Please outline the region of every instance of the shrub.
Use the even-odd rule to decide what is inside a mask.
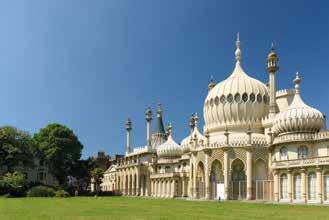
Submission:
[[[36,186],[32,188],[28,191],[27,196],[30,197],[53,197],[55,196],[55,192],[53,188],[48,187],[44,186]]]
[[[22,173],[18,172],[15,172],[11,173],[6,173],[0,180],[0,194],[6,194],[8,198],[9,197],[21,197],[25,196],[25,189],[24,180],[24,176]]]
[[[62,197],[63,198],[70,197],[70,194],[64,190],[58,190],[57,192],[56,190],[55,197]]]

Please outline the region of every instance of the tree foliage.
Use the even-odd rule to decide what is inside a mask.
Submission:
[[[99,190],[100,186],[100,185],[102,182],[102,181],[104,174],[104,170],[101,168],[96,168],[91,171],[91,175],[93,179],[93,183],[94,182],[97,195],[98,195]]]
[[[81,153],[83,146],[78,139],[71,129],[67,128],[66,126],[55,123],[47,125],[45,128],[40,129],[40,131],[34,135],[34,140],[37,146],[41,153],[42,158],[47,164],[51,173],[55,176],[61,185],[66,184],[67,176],[72,175],[72,171],[74,166],[81,157]]]
[[[23,168],[33,166],[33,158],[34,146],[31,137],[27,132],[21,131],[14,127],[7,126],[0,128],[0,167],[6,172],[12,172],[15,170],[19,170]]]

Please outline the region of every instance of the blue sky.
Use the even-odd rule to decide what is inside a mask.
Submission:
[[[291,88],[295,72],[299,70],[303,80],[301,89],[303,98],[308,104],[319,109],[328,116],[329,110],[329,75],[328,71],[329,61],[329,1],[245,1],[143,0],[139,1],[131,0],[58,0],[54,1],[38,0],[2,0],[0,4],[0,74],[1,78],[0,95],[0,125],[12,125],[32,133],[52,122],[62,123],[73,129],[84,145],[83,156],[95,155],[98,149],[102,149],[111,154],[124,152],[125,140],[124,122],[128,116],[133,120],[133,145],[137,146],[144,145],[146,133],[144,114],[146,107],[150,104],[154,109],[159,101],[163,104],[165,123],[173,122],[174,137],[178,142],[189,133],[187,118],[195,111],[202,117],[203,103],[207,93],[207,85],[212,74],[217,82],[224,79],[233,71],[236,32],[240,32],[243,63],[243,67],[248,74],[264,82],[269,79],[265,69],[266,56],[273,40],[280,58],[280,70],[277,75],[278,89]]]

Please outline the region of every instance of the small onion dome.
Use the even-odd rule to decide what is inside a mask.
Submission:
[[[190,135],[182,140],[181,145],[184,153],[190,152],[191,142],[194,140],[206,142],[206,140],[205,136],[202,135],[199,131],[197,127],[195,127]]]
[[[183,139],[181,143],[182,149],[184,153],[190,152],[191,148],[191,142],[194,140],[206,142],[206,140],[205,136],[202,135],[198,129],[197,122],[198,124],[198,117],[195,113],[195,115],[191,117],[194,117],[194,125],[195,126],[191,127],[191,131],[190,135]]]
[[[303,132],[309,133],[310,132],[318,132],[323,128],[325,119],[323,114],[320,111],[305,104],[300,95],[299,84],[301,81],[301,77],[300,79],[299,75],[297,71],[296,76],[294,81],[295,85],[295,95],[293,101],[286,111],[281,112],[276,116],[273,129],[275,134],[277,135],[285,133],[298,132],[298,133]]]
[[[161,145],[157,148],[157,155],[161,158],[171,158],[180,157],[182,154],[182,148],[173,140],[171,132],[171,126],[170,126],[168,133],[169,133],[167,141]]]

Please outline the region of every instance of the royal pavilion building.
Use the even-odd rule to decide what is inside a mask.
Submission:
[[[115,173],[115,191],[125,196],[145,196],[165,198],[184,197],[193,199],[218,200],[261,200],[278,202],[301,203],[329,203],[329,133],[326,129],[326,122],[324,114],[306,104],[302,98],[301,77],[297,72],[294,81],[294,88],[276,91],[276,73],[279,69],[278,62],[278,57],[274,50],[273,46],[267,57],[267,69],[269,76],[269,83],[264,83],[252,77],[243,70],[241,62],[241,54],[239,35],[236,42],[235,63],[233,71],[226,79],[216,84],[212,80],[208,86],[208,93],[204,101],[203,114],[205,124],[202,129],[198,127],[198,116],[194,113],[189,120],[189,135],[181,141],[175,139],[175,128],[170,124],[165,128],[163,124],[163,111],[160,104],[156,112],[156,128],[154,132],[151,131],[153,117],[151,107],[145,112],[146,124],[146,145],[141,147],[133,148],[131,137],[133,130],[132,122],[129,118],[126,125],[127,136],[125,156],[119,160],[112,173]]]

